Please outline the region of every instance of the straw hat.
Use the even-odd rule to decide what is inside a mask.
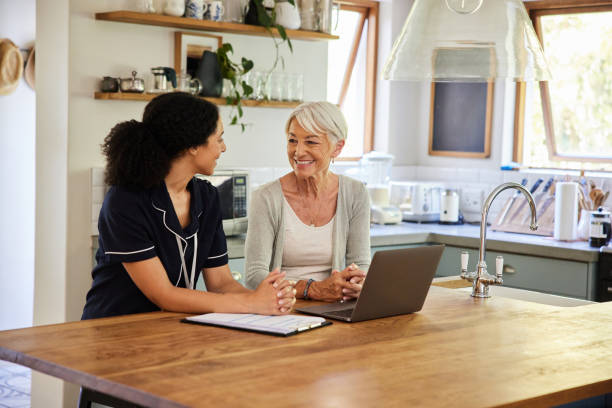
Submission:
[[[0,39],[0,95],[7,95],[13,92],[17,87],[23,72],[23,58],[18,48],[8,39]]]
[[[25,64],[24,74],[24,78],[26,82],[32,90],[35,90],[35,49],[33,46],[29,51],[27,60]]]

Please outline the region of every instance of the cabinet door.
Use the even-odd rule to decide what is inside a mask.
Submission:
[[[575,297],[585,299],[589,298],[588,290],[589,270],[589,263],[505,253],[493,251],[487,251],[485,258],[489,274],[495,274],[495,260],[498,255],[503,256],[506,271],[503,276],[505,286],[538,291],[565,296]],[[465,249],[454,247],[446,247],[437,272],[438,276],[445,276],[458,275],[460,271],[460,252]],[[471,271],[475,270],[479,255],[477,249],[467,249],[470,256],[468,270]]]

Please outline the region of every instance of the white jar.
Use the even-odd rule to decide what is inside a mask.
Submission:
[[[184,15],[185,11],[185,0],[166,0],[164,6],[163,12],[167,15],[180,17]]]
[[[440,223],[457,223],[459,220],[459,197],[456,191],[452,189],[446,189],[441,191],[440,214]]]

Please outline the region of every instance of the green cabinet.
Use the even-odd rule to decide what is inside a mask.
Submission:
[[[505,271],[503,277],[505,286],[537,291],[559,295],[591,300],[595,300],[595,281],[596,263],[565,260],[491,251],[487,251],[485,257],[490,275],[495,273],[495,260],[498,255],[504,256]],[[436,272],[437,277],[460,275],[460,253],[465,250],[469,253],[469,271],[475,271],[480,250],[472,248],[465,248],[446,246]],[[372,247],[372,254],[378,250],[407,248],[430,244],[418,244]]]

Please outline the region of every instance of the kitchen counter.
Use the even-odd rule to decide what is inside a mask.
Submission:
[[[442,225],[434,223],[404,223],[397,225],[371,225],[371,246],[403,245],[425,243],[440,243],[452,246],[470,248],[478,248],[480,244],[480,227],[476,225]],[[493,231],[488,227],[486,249],[491,250],[567,260],[589,262],[597,262],[599,257],[599,249],[590,247],[586,241],[567,242],[557,241],[550,237]],[[239,258],[244,257],[244,245],[245,235],[227,237],[230,258]]]
[[[145,406],[174,407],[223,405],[236,407],[279,406],[303,407],[324,406],[371,407],[375,406],[546,407],[609,393],[612,388],[612,302],[564,308],[499,297],[476,299],[461,290],[432,286],[421,312],[356,323],[335,322],[331,326],[283,338],[229,329],[178,323],[183,314],[159,312],[66,323],[0,332],[0,358]]]

